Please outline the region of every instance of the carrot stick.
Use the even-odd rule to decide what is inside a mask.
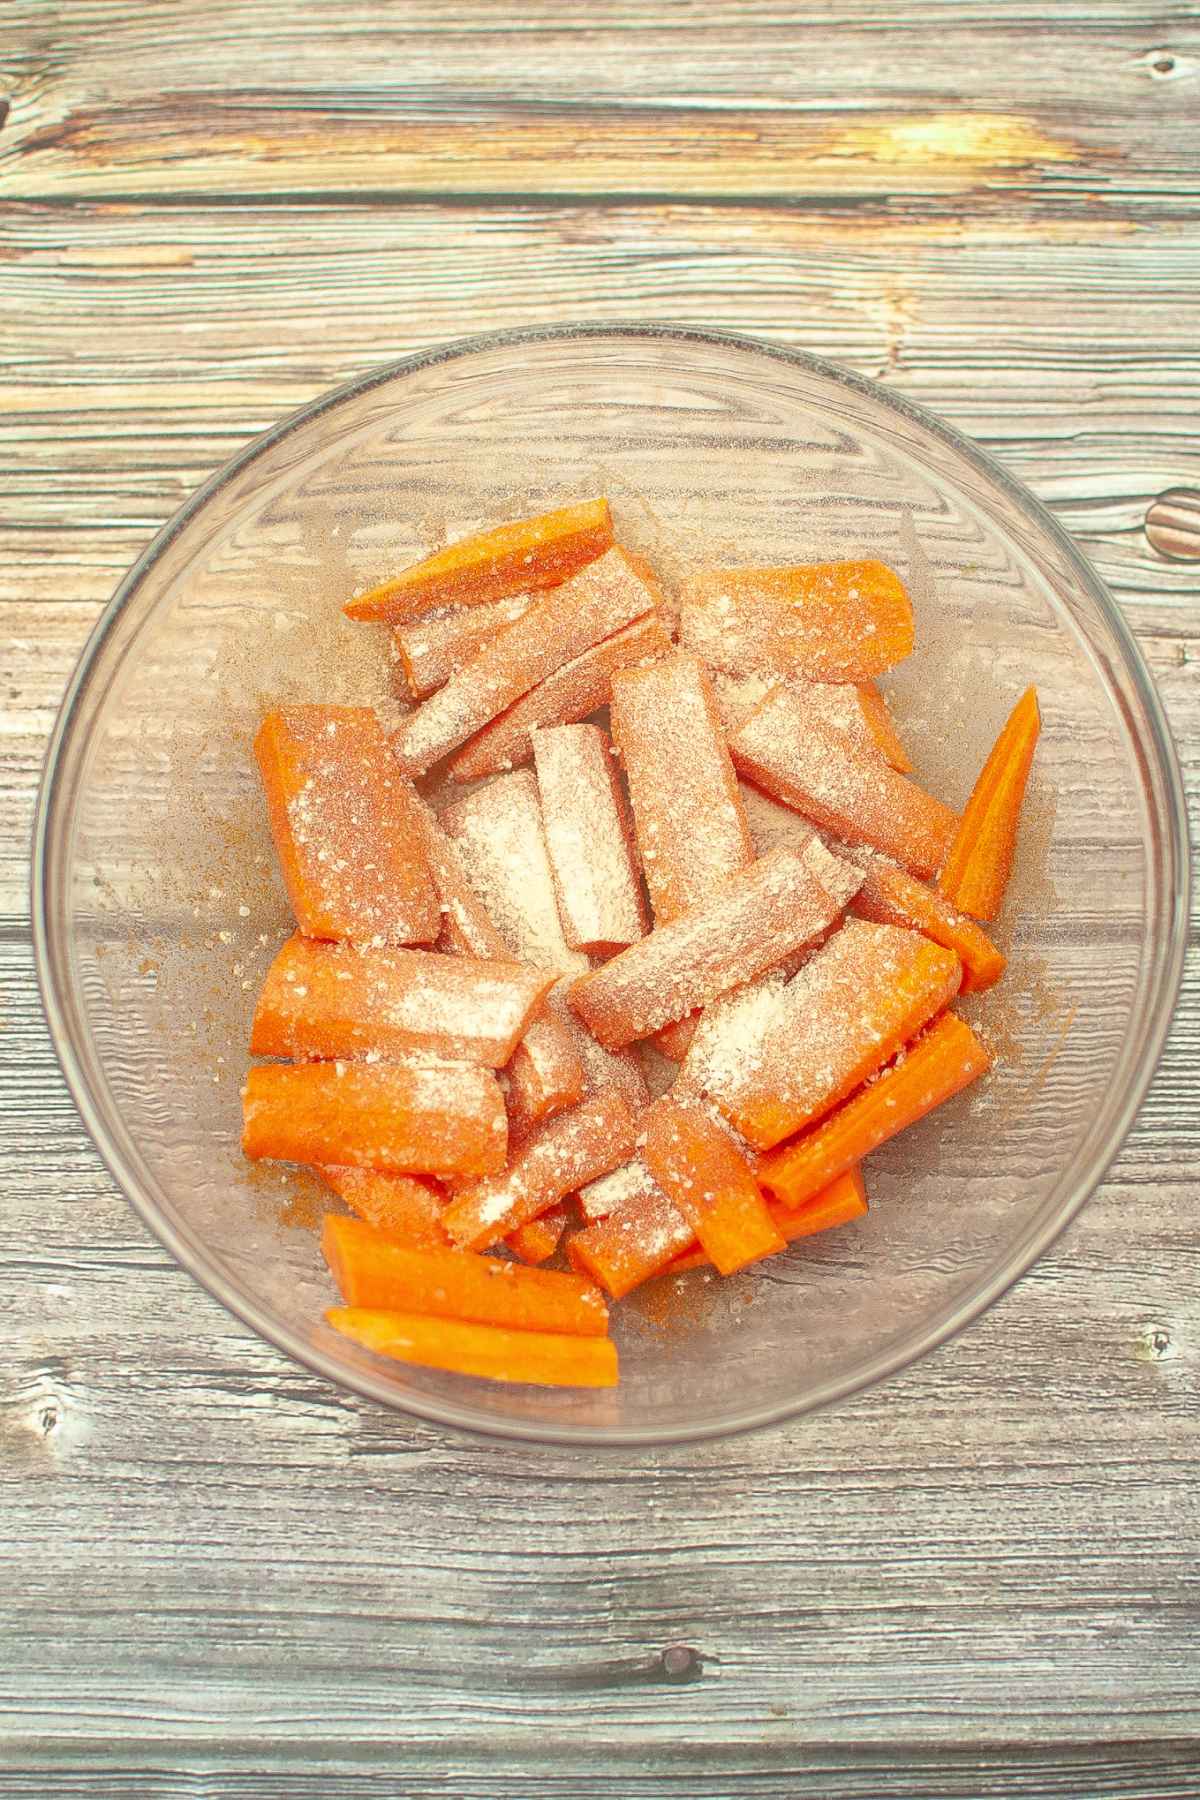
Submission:
[[[943,1014],[891,1067],[859,1090],[825,1120],[761,1158],[756,1168],[760,1184],[781,1203],[794,1210],[881,1144],[920,1119],[982,1074],[990,1064],[990,1055],[971,1029],[952,1013]]]
[[[410,774],[422,773],[451,753],[560,667],[645,614],[653,604],[648,588],[619,548],[613,548],[560,586],[539,597],[519,618],[497,631],[455,675],[404,719],[391,741],[399,763]]]
[[[528,591],[555,586],[606,551],[614,539],[607,500],[597,499],[466,537],[402,571],[397,577],[347,601],[344,610],[351,619],[399,622],[418,617],[435,606],[446,604],[478,605]]]
[[[522,1146],[505,1172],[462,1188],[443,1215],[443,1225],[452,1240],[466,1250],[483,1250],[596,1177],[616,1166],[631,1154],[638,1127],[635,1118],[618,1093],[608,1091],[546,1121]]]
[[[768,1211],[777,1229],[789,1243],[806,1236],[817,1234],[864,1216],[868,1210],[866,1191],[860,1170],[856,1167],[839,1176],[826,1188],[798,1208],[790,1209],[769,1201]],[[696,1245],[675,1258],[663,1272],[672,1275],[694,1268],[712,1266],[712,1260],[700,1245]]]
[[[424,698],[444,684],[501,628],[517,620],[533,603],[533,595],[522,593],[508,598],[477,606],[432,613],[395,629],[392,638],[393,656],[402,668],[407,687],[415,700]]]
[[[267,1064],[250,1069],[243,1093],[243,1149],[248,1158],[371,1168],[390,1174],[439,1173],[468,1177],[492,1174],[504,1167],[507,1153],[507,1124],[502,1091],[492,1072],[469,1064],[446,1064],[425,1068],[403,1064],[365,1065],[339,1062],[299,1065]]]
[[[497,1069],[507,1063],[554,978],[506,959],[452,958],[412,949],[359,949],[352,945],[321,943],[295,935],[283,945],[270,966],[254,1013],[251,1054],[299,1059],[349,1057],[373,1053],[386,1059],[417,1050],[432,1058],[474,1062]]]
[[[519,1265],[450,1248],[426,1249],[398,1243],[359,1220],[329,1213],[323,1221],[321,1249],[347,1306],[415,1312],[518,1329],[601,1337],[607,1333],[608,1311],[598,1288],[576,1275],[524,1268]]]
[[[911,653],[914,641],[912,609],[904,584],[894,572],[878,561],[848,561],[804,566],[704,570],[697,573],[682,591],[680,613],[680,641],[714,667],[736,675],[761,670],[783,675],[798,674],[817,681],[858,682],[877,676]]]
[[[619,1205],[569,1239],[567,1254],[574,1267],[589,1274],[616,1300],[662,1270],[695,1242],[694,1226],[657,1183],[643,1162],[636,1160],[618,1171],[626,1191]]]
[[[865,866],[865,880],[849,909],[860,917],[881,923],[911,927],[956,953],[963,966],[962,992],[983,991],[993,986],[1004,972],[1006,959],[979,926],[959,912],[945,896],[930,888],[887,859],[873,856]]]
[[[610,1338],[504,1329],[496,1326],[460,1322],[405,1312],[343,1307],[329,1309],[324,1317],[333,1328],[369,1350],[402,1362],[495,1380],[544,1386],[611,1387],[618,1384],[617,1351]]]
[[[796,949],[815,940],[835,920],[861,882],[861,873],[832,855],[815,839],[799,853],[778,849],[726,881],[709,902],[656,928],[649,936],[575,982],[568,993],[571,1005],[602,1044],[614,1048],[645,1036],[739,984],[750,980]]]
[[[370,708],[299,705],[272,709],[264,719],[254,742],[266,796],[270,825],[282,874],[299,928],[308,937],[395,943],[432,943],[440,926],[437,902],[409,798],[375,714]]]
[[[448,1197],[439,1183],[428,1177],[384,1175],[372,1170],[348,1167],[324,1166],[320,1172],[332,1190],[366,1223],[391,1237],[428,1248],[448,1248],[449,1241],[439,1221]]]
[[[901,774],[910,773],[913,765],[899,737],[886,702],[876,685],[869,681],[855,685],[854,689],[861,715],[877,750],[891,767]]]
[[[772,1222],[752,1169],[726,1129],[697,1107],[684,1106],[665,1096],[653,1105],[646,1116],[646,1133],[643,1158],[651,1174],[691,1227],[721,1274],[727,1275],[753,1261],[781,1250],[785,1241]]]
[[[958,992],[962,970],[956,954],[912,931],[855,919],[846,922],[787,985],[758,1054],[739,1060],[731,1056],[722,1079],[710,1080],[707,1094],[753,1147],[766,1151],[829,1111],[899,1051]]]
[[[540,729],[534,734],[534,760],[546,839],[566,943],[591,954],[607,955],[643,937],[650,926],[624,800],[618,785],[612,749],[606,733],[595,724],[583,723]]]
[[[611,724],[629,785],[637,841],[656,922],[664,923],[709,897],[717,883],[745,868],[754,857],[750,835],[708,677],[695,657],[676,656],[652,665],[619,671],[612,678]]]
[[[548,998],[547,1007],[552,1018],[564,1027],[583,1068],[583,1095],[589,1099],[611,1089],[617,1091],[635,1117],[649,1104],[650,1094],[642,1067],[634,1049],[608,1049],[600,1043],[574,1012],[569,1003],[570,982],[560,982]]]
[[[689,1013],[677,1020],[669,1022],[653,1034],[652,1041],[656,1050],[670,1061],[682,1063],[693,1041],[703,1014],[698,1010]]]
[[[983,920],[991,920],[999,909],[1012,869],[1020,813],[1040,729],[1040,718],[1036,690],[1031,687],[1019,700],[995,744],[974,787],[938,879],[938,890],[960,910]]]
[[[464,783],[520,766],[532,759],[532,732],[543,727],[578,722],[609,702],[614,672],[645,663],[669,652],[672,644],[656,609],[579,654],[533,687],[478,733],[452,758],[447,770],[453,780]]]
[[[811,713],[797,693],[781,683],[730,739],[730,753],[739,771],[837,837],[883,851],[918,875],[930,875],[943,861],[958,824],[953,811],[874,757],[853,754],[841,736]]]
[[[551,1208],[514,1229],[503,1242],[521,1262],[532,1265],[542,1264],[555,1254],[571,1216],[569,1205],[563,1204]]]

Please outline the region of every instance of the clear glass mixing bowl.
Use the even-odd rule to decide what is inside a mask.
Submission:
[[[185,505],[124,580],[82,656],[51,741],[36,828],[33,916],[46,1011],[67,1079],[101,1153],[141,1216],[184,1266],[243,1321],[310,1368],[366,1396],[442,1423],[557,1443],[650,1444],[726,1432],[799,1414],[889,1374],[963,1326],[1031,1264],[1095,1186],[1134,1116],[1168,1026],[1183,954],[1188,842],[1178,771],[1160,705],[1137,648],[1100,582],[1043,508],[971,444],[890,393],[800,353],[705,332],[633,326],[504,333],[393,364],[323,398],[250,445]],[[1008,903],[1010,978],[969,1008],[998,1051],[992,1076],[869,1161],[870,1217],[731,1280],[658,1282],[615,1310],[624,1379],[612,1394],[510,1388],[385,1363],[339,1339],[321,1319],[332,1297],[315,1242],[318,1196],[279,1168],[251,1170],[238,1154],[239,1096],[251,1010],[262,971],[287,925],[249,747],[263,705],[284,697],[385,703],[390,683],[385,632],[345,621],[340,601],[451,535],[601,491],[610,495],[622,539],[652,556],[669,581],[696,558],[766,562],[873,554],[903,571],[918,609],[918,652],[888,685],[923,782],[957,805],[1017,691],[1036,680],[1045,716],[1018,875]]]

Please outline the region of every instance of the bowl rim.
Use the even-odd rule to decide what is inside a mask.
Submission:
[[[1099,1185],[1129,1131],[1155,1073],[1172,1020],[1182,977],[1188,927],[1191,856],[1183,775],[1162,702],[1138,644],[1108,588],[1058,521],[1033,493],[979,445],[909,398],[811,352],[750,336],[677,323],[615,320],[503,329],[465,336],[380,364],[319,395],[249,441],[195,490],[157,533],[124,575],[94,626],[69,678],[48,743],[37,796],[32,838],[31,910],[36,976],[51,1040],[74,1103],[101,1159],[134,1211],[186,1272],[244,1325],[311,1372],[361,1397],[439,1427],[449,1426],[475,1436],[556,1448],[648,1449],[731,1437],[815,1412],[886,1380],[934,1350],[978,1318],[1017,1282],[1068,1226]],[[343,403],[438,364],[520,346],[608,338],[656,340],[742,350],[805,370],[864,396],[933,434],[998,488],[1056,546],[1103,617],[1143,708],[1150,737],[1142,750],[1158,775],[1166,818],[1163,893],[1168,919],[1158,976],[1143,1023],[1146,1049],[1107,1128],[1092,1145],[1075,1187],[1050,1217],[1033,1219],[993,1273],[975,1289],[844,1376],[830,1376],[805,1397],[752,1408],[732,1419],[664,1427],[562,1426],[487,1414],[468,1405],[397,1394],[367,1369],[341,1366],[311,1339],[283,1324],[213,1267],[198,1269],[181,1233],[158,1211],[108,1132],[99,1101],[71,1041],[54,965],[55,928],[48,883],[59,807],[58,773],[75,726],[78,705],[111,632],[154,566],[214,496],[279,443]]]

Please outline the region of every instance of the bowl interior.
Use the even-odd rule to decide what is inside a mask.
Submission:
[[[917,1353],[1013,1277],[1097,1177],[1137,1098],[1170,995],[1170,917],[1181,849],[1170,822],[1170,765],[1153,696],[1097,583],[1041,515],[946,431],[826,367],[745,344],[682,334],[608,331],[495,340],[391,370],[291,421],[209,485],[132,574],[90,652],[54,751],[44,833],[42,972],[61,1054],[88,1121],[132,1199],[188,1267],[248,1321],[312,1365],[382,1399],[457,1423],[556,1438],[662,1439],[773,1418],[844,1391]],[[993,1075],[869,1162],[870,1217],[727,1282],[695,1276],[653,1284],[616,1310],[623,1385],[600,1396],[511,1389],[386,1364],[343,1343],[321,1321],[331,1295],[312,1229],[324,1204],[315,1184],[278,1167],[249,1168],[238,1153],[239,1097],[251,1009],[266,964],[289,927],[249,747],[262,708],[282,698],[394,704],[385,630],[346,622],[340,601],[451,535],[600,491],[610,494],[621,538],[653,558],[670,585],[693,563],[879,555],[906,576],[918,611],[918,652],[886,685],[922,782],[958,806],[1015,695],[1036,680],[1045,719],[1015,882],[998,936],[1012,958],[1007,982],[966,1009],[997,1051]]]

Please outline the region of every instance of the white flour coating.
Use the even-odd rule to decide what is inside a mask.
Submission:
[[[606,734],[595,724],[572,724],[538,730],[533,735],[534,766],[539,787],[546,842],[554,876],[560,915],[567,941],[582,950],[604,952],[630,944],[645,935],[649,921]]]

